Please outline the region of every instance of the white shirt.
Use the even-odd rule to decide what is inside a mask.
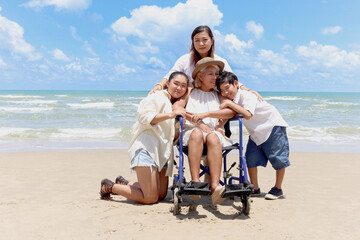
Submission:
[[[250,138],[258,145],[264,143],[269,137],[271,133],[274,126],[281,126],[288,127],[288,125],[274,106],[270,104],[265,101],[259,101],[256,95],[244,90],[239,89],[233,101],[250,112],[253,116],[248,120],[244,119],[243,122],[250,135]]]
[[[194,83],[194,79],[192,77],[192,73],[195,68],[192,57],[192,53],[189,53],[182,56],[177,60],[172,68],[164,77],[165,79],[169,79],[170,76],[172,72],[178,71],[183,72],[188,76],[190,83]],[[227,61],[224,59],[215,54],[214,55],[214,59],[217,60],[224,62],[224,71],[232,72],[232,71]],[[239,83],[241,87],[241,85],[243,84]]]
[[[173,141],[175,133],[175,120],[171,119],[165,120],[153,125],[150,124],[151,122],[158,113],[168,113],[172,112],[172,105],[170,101],[171,95],[165,90],[159,91],[149,95],[141,101],[137,111],[138,120],[133,127],[133,135],[128,150],[131,161],[134,158],[136,150],[143,148],[148,152],[159,168],[159,172],[170,159],[166,175],[171,177],[173,164]]]

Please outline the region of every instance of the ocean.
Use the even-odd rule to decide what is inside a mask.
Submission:
[[[131,128],[136,119],[136,111],[140,101],[147,95],[148,91],[0,91],[0,151],[24,151],[99,148],[127,148],[131,135]],[[260,92],[264,99],[277,108],[289,125],[287,131],[292,151],[360,152],[360,93],[292,92]],[[231,126],[235,140],[239,132],[236,126]],[[244,128],[244,141],[248,138],[247,132]]]

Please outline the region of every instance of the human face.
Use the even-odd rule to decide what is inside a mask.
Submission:
[[[180,75],[176,75],[170,82],[168,86],[168,91],[172,98],[171,99],[172,101],[176,99],[180,98],[185,94],[188,87],[188,83],[186,78],[184,76]]]
[[[210,37],[208,33],[204,31],[205,32],[201,32],[195,35],[193,39],[193,43],[196,51],[199,53],[202,58],[208,56],[208,54],[213,43],[213,41]]]
[[[220,86],[221,95],[224,97],[229,98],[227,99],[233,100],[235,97],[237,93],[238,89],[238,81],[235,80],[234,83],[234,85],[227,82],[221,83]]]
[[[213,66],[209,66],[205,69],[204,73],[199,73],[200,75],[201,86],[200,89],[204,91],[209,91],[213,90],[216,86],[216,80],[219,75],[219,71]]]

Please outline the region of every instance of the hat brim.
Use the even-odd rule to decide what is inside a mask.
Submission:
[[[195,79],[197,74],[199,73],[199,71],[211,65],[217,65],[220,69],[220,71],[222,71],[224,67],[224,63],[222,61],[216,60],[210,60],[212,61],[208,61],[197,66],[195,68],[192,74],[192,78]]]

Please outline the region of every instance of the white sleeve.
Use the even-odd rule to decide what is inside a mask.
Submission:
[[[175,63],[173,67],[171,69],[163,78],[167,79],[168,80],[170,76],[173,72],[179,71],[181,72],[185,72],[185,68],[188,61],[188,54],[181,56]]]

